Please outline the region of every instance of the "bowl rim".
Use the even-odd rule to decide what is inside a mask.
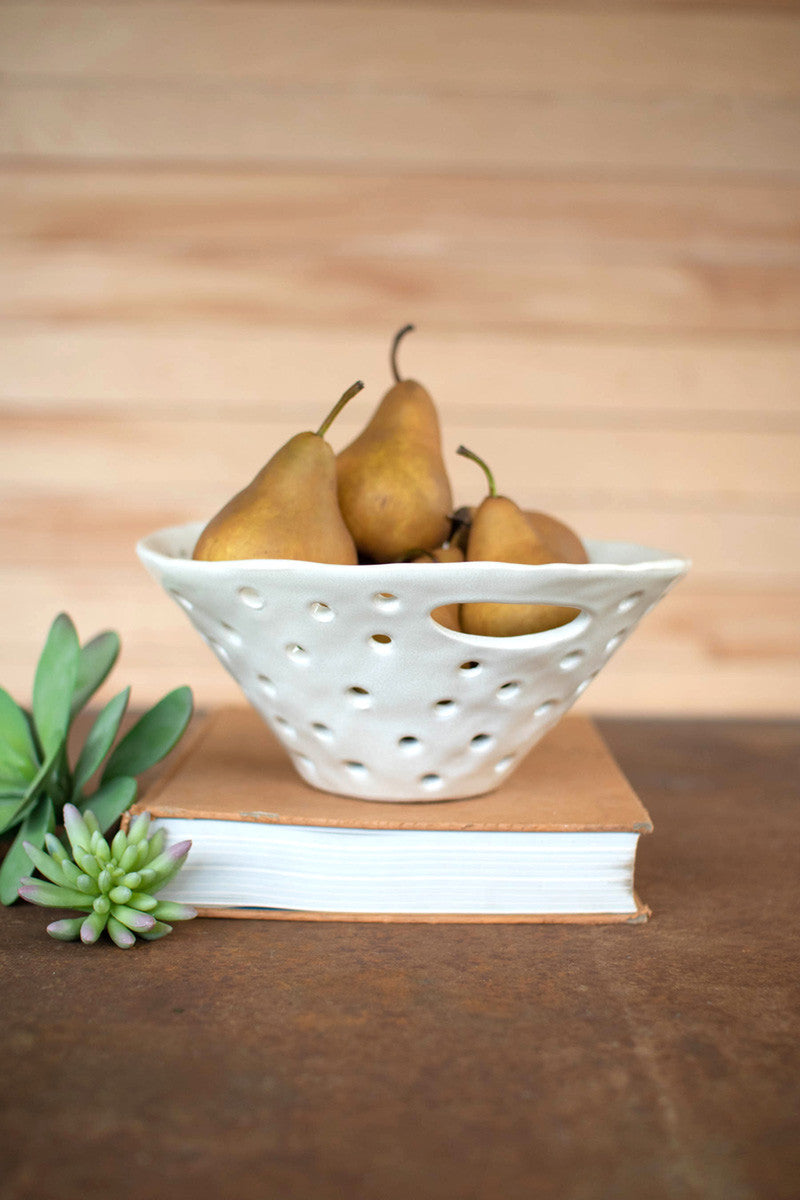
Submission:
[[[213,561],[197,560],[180,553],[170,552],[164,545],[172,540],[188,548],[190,538],[192,546],[206,524],[201,520],[163,527],[146,535],[136,543],[136,553],[144,564],[201,574],[225,576],[234,571],[249,575],[289,571],[305,573],[322,571],[369,579],[379,572],[385,577],[388,571],[393,579],[419,578],[419,563],[331,564],[306,560],[257,558]],[[448,575],[463,573],[492,575],[500,571],[517,575],[528,574],[538,577],[566,573],[577,578],[607,573],[610,569],[623,574],[639,575],[643,572],[682,577],[691,567],[691,559],[637,543],[618,540],[583,539],[591,561],[584,563],[555,562],[537,565],[492,561],[467,561],[452,563],[425,563],[426,573]]]

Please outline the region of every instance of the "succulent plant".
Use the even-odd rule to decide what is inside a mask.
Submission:
[[[102,833],[109,829],[134,802],[137,791],[137,776],[160,761],[173,748],[184,732],[192,714],[192,692],[187,686],[174,689],[149,710],[116,742],[129,697],[129,687],[117,694],[98,713],[82,747],[78,748],[70,734],[72,723],[109,674],[120,652],[120,637],[113,631],[103,632],[81,646],[73,621],[63,612],[53,621],[35,671],[30,712],[19,706],[5,689],[0,688],[0,835],[15,836],[0,867],[0,903],[8,905],[17,899],[19,879],[29,870],[25,841],[42,850],[47,832],[52,833],[61,820],[63,806],[69,802],[83,812],[90,805]]]
[[[26,841],[24,851],[46,880],[23,877],[19,885],[19,897],[40,906],[79,909],[83,915],[54,921],[46,929],[54,939],[66,941],[79,939],[85,944],[94,944],[106,927],[113,942],[122,949],[131,948],[137,935],[146,940],[159,939],[172,931],[169,922],[192,919],[197,912],[188,905],[158,900],[155,895],[180,869],[185,861],[192,842],[186,840],[167,847],[163,828],[150,833],[150,815],[142,812],[133,818],[127,831],[119,830],[110,843],[104,838],[95,815],[89,808],[81,814],[73,804],[64,805],[64,821],[72,856],[53,833],[46,834],[47,852]]]

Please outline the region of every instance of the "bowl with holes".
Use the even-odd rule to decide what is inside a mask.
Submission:
[[[469,797],[494,790],[585,690],[645,614],[688,569],[687,560],[629,543],[587,541],[590,563],[534,566],[488,562],[364,565],[331,565],[289,560],[195,561],[190,557],[202,524],[196,523],[156,531],[137,545],[142,563],[189,619],[285,748],[301,777],[310,785],[337,794],[382,801],[426,801]],[[581,610],[570,623],[540,633],[501,638],[472,635],[444,628],[430,613],[448,602],[486,601],[560,604]]]

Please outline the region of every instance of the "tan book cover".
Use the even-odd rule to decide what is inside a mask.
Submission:
[[[500,788],[482,796],[461,800],[413,802],[374,802],[340,796],[310,788],[296,773],[286,752],[256,712],[246,707],[224,708],[198,721],[177,761],[133,809],[161,819],[199,819],[304,826],[398,830],[512,832],[651,832],[653,823],[590,720],[570,714],[545,736]],[[283,919],[482,922],[613,921],[641,923],[650,911],[636,899],[637,911],[632,914],[374,914],[262,909],[199,909],[205,915]]]

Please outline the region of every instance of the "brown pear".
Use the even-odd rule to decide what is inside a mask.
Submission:
[[[550,548],[553,554],[553,561],[576,564],[589,562],[588,555],[582,541],[570,526],[549,514],[540,511],[524,510],[526,518],[535,531]]]
[[[384,396],[362,433],[337,456],[339,506],[362,557],[375,562],[397,561],[411,546],[431,550],[445,542],[450,526],[448,515],[452,502],[451,489],[442,455],[440,427],[434,402],[424,386],[413,380],[400,378],[395,361],[398,342],[414,326],[407,326],[396,335],[392,349],[392,367],[396,382]]]
[[[470,529],[466,554],[467,561],[491,561],[539,565],[555,561],[551,548],[531,524],[524,511],[509,498],[497,495],[493,476],[484,462],[464,447],[459,447],[458,453],[477,462],[485,472],[489,483],[489,493],[474,514]],[[487,601],[465,603],[460,606],[460,625],[464,632],[481,635],[506,637],[539,632],[565,624],[579,614],[578,609],[553,604],[524,604]]]
[[[325,563],[354,564],[358,561],[355,544],[338,507],[335,454],[323,437],[330,424],[347,401],[364,387],[359,381],[346,391],[317,430],[298,433],[279,449],[248,485],[231,499],[211,520],[200,535],[193,554],[194,559],[213,561],[253,559],[291,559]]]
[[[465,559],[463,552],[456,547],[447,545],[437,548],[432,551],[425,551],[414,557],[412,561],[416,563],[436,562],[440,563],[449,562],[461,562]],[[459,604],[456,602],[440,606],[431,611],[431,615],[438,623],[451,630],[460,631]]]
[[[568,563],[585,563],[589,561],[587,552],[580,538],[570,526],[547,513],[531,510],[522,510],[535,533],[549,546],[553,556],[553,561]],[[470,528],[475,509],[465,506],[456,511],[451,518],[453,523],[449,544],[466,549]]]

